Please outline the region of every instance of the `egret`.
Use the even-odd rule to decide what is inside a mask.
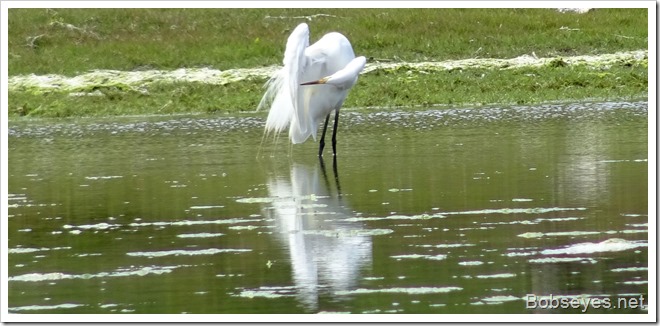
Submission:
[[[273,75],[266,84],[266,91],[257,109],[270,106],[265,128],[265,134],[272,132],[279,133],[289,126],[289,138],[294,145],[305,142],[311,135],[315,141],[319,124],[325,119],[323,130],[319,145],[319,156],[322,156],[325,143],[325,135],[331,112],[335,112],[332,140],[333,155],[336,155],[336,139],[339,111],[350,90],[357,80],[366,63],[366,58],[362,56],[356,58],[349,40],[342,34],[335,32],[328,33],[315,43],[309,46],[309,29],[307,23],[301,23],[296,27],[288,38],[283,61],[284,66]]]

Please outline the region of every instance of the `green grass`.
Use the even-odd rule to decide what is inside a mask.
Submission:
[[[634,99],[647,91],[647,68],[642,64],[632,67],[623,63],[605,70],[597,70],[583,66],[569,66],[513,69],[505,70],[481,69],[464,69],[431,74],[385,72],[363,76],[347,101],[347,105],[360,106],[380,106],[379,98],[388,98],[388,105],[401,106],[413,105],[454,104],[474,104],[478,105],[498,103],[503,104],[531,104],[550,101],[560,101],[568,99]],[[419,89],[433,90],[419,93]]]
[[[540,57],[547,57],[609,53],[647,48],[647,9],[598,9],[586,14],[561,13],[547,9],[53,9],[9,9],[9,75],[56,73],[72,76],[95,69],[141,70],[146,69],[174,69],[184,67],[209,67],[217,69],[246,68],[280,64],[286,40],[292,28],[305,19],[299,18],[271,18],[328,14],[336,17],[318,16],[309,21],[312,43],[328,31],[339,31],[348,36],[357,55],[364,55],[371,59],[414,62],[474,58],[509,58],[533,53]],[[546,101],[645,97],[647,90],[647,65],[622,63],[602,71],[577,66],[510,69],[466,69],[428,74],[402,69],[364,74],[347,99],[345,106],[373,106],[481,103],[534,103]],[[265,80],[247,80],[220,86],[191,83],[159,84],[148,86],[148,95],[120,87],[104,87],[97,90],[105,96],[73,97],[61,92],[10,91],[9,96],[9,115],[54,116],[113,115],[195,112],[229,112],[254,110],[261,97]]]
[[[409,73],[395,72],[376,72],[361,76],[345,102],[344,107],[402,106],[432,105],[441,104],[451,105],[508,104],[534,104],[548,101],[610,99],[638,99],[647,95],[647,68],[643,66],[629,66],[623,64],[603,71],[580,66],[530,68],[502,70],[482,69],[465,69],[429,74],[417,72]],[[49,117],[154,114],[237,112],[255,110],[263,92],[263,81],[251,80],[219,86],[199,83],[163,83],[150,86],[148,95],[135,91],[112,87],[97,89],[103,96],[70,96],[66,93],[58,92],[35,94],[24,92],[10,92],[9,116],[44,116]]]
[[[337,30],[347,35],[352,42],[356,53],[374,58],[410,61],[446,60],[473,57],[513,57],[534,52],[540,57],[560,55],[591,54],[647,48],[647,15],[645,9],[599,9],[584,15],[557,12],[545,9],[54,9],[9,9],[9,74],[52,73],[71,75],[98,68],[126,70],[149,68],[165,69],[205,66],[222,69],[280,64],[287,35],[294,26],[305,19],[279,19],[266,17],[311,15],[321,13],[338,17],[315,17],[310,24],[312,42],[327,32]],[[43,35],[30,47],[27,38]],[[72,30],[62,27],[61,23],[74,25],[81,30]],[[581,29],[577,31],[560,30],[562,26]]]

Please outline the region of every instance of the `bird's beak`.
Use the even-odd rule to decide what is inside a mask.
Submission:
[[[324,77],[324,78],[314,81],[307,82],[299,84],[302,86],[303,85],[312,85],[321,84],[325,84],[329,78],[330,77]]]

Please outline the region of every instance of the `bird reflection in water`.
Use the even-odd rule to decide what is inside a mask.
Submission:
[[[361,232],[364,228],[361,222],[345,220],[354,214],[342,198],[336,159],[333,160],[334,186],[326,173],[324,161],[321,157],[319,164],[315,166],[292,162],[289,179],[273,175],[268,183],[269,194],[274,200],[271,207],[265,209],[266,213],[276,224],[278,237],[289,251],[292,267],[292,276],[295,283],[297,297],[309,310],[319,310],[319,299],[324,296],[333,299],[331,295],[337,291],[345,291],[355,288],[362,269],[372,266],[372,237]]]

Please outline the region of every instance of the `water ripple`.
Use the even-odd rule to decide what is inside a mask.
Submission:
[[[102,272],[94,274],[68,274],[59,272],[43,273],[31,273],[10,277],[7,279],[11,281],[30,282],[53,281],[71,279],[85,279],[109,277],[145,276],[151,274],[160,274],[169,273],[174,269],[183,266],[147,266],[139,268],[131,268],[119,269],[113,272]]]
[[[372,126],[380,128],[384,125],[391,127],[420,130],[431,129],[442,126],[468,126],[472,128],[476,125],[487,123],[504,122],[526,123],[560,119],[573,121],[598,119],[606,121],[617,121],[635,119],[646,119],[648,114],[648,101],[638,101],[636,102],[599,102],[553,103],[530,106],[497,106],[462,108],[445,107],[441,108],[429,107],[415,109],[407,108],[376,108],[348,109],[342,110],[342,122],[348,126],[361,128],[347,128],[347,130],[364,130],[365,127]],[[159,117],[129,117],[108,119],[99,123],[99,118],[78,120],[69,122],[51,123],[40,124],[38,120],[28,121],[12,121],[7,132],[10,137],[49,137],[56,135],[79,137],[89,134],[104,133],[114,135],[129,133],[137,133],[151,135],[168,135],[176,132],[199,133],[210,131],[221,133],[263,129],[265,119],[262,113],[251,113],[233,117],[186,116],[173,118]]]

